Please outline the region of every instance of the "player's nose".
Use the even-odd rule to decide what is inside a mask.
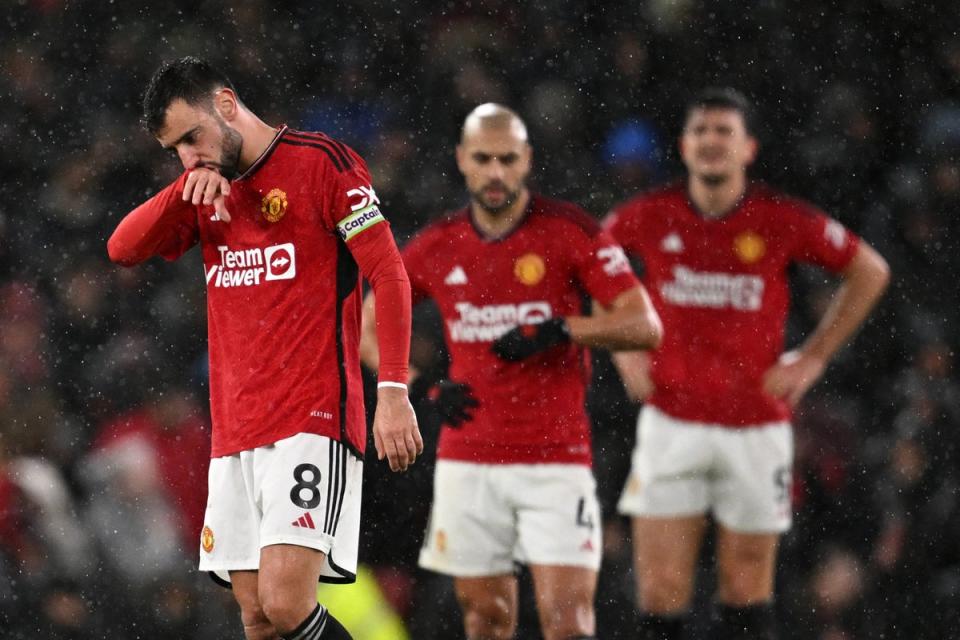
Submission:
[[[199,156],[194,150],[186,146],[178,146],[177,152],[182,164],[186,170],[190,170],[196,167],[199,163]]]

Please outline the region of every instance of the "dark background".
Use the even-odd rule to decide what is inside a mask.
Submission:
[[[960,511],[956,450],[960,394],[953,356],[957,341],[960,184],[960,4],[890,0],[834,2],[648,0],[644,2],[340,2],[167,2],[153,9],[126,2],[10,0],[0,10],[0,634],[12,638],[241,638],[235,606],[194,569],[208,455],[204,293],[198,251],[170,265],[157,260],[131,271],[115,267],[106,259],[105,240],[125,212],[174,179],[181,169],[138,125],[141,88],[162,60],[189,54],[205,56],[230,75],[245,103],[269,123],[326,131],[357,149],[368,161],[379,197],[400,243],[433,217],[466,201],[452,153],[464,115],[482,101],[512,105],[527,121],[535,151],[534,188],[579,203],[597,216],[639,190],[681,174],[675,148],[685,99],[705,85],[734,85],[757,103],[761,155],[753,175],[816,203],[873,244],[891,263],[894,281],[879,309],[850,348],[843,351],[797,412],[796,527],[784,538],[777,600],[784,638],[948,638],[960,622]],[[361,561],[372,569],[385,602],[351,601],[359,620],[372,620],[390,602],[415,638],[459,638],[460,624],[448,581],[416,570],[415,560],[430,498],[430,457],[405,476],[393,476],[371,457],[367,462]],[[605,511],[605,560],[598,596],[599,636],[633,638],[633,595],[628,532],[613,508],[628,467],[637,407],[629,404],[605,356],[598,353],[590,405],[595,425],[596,474]],[[836,283],[817,270],[797,269],[788,344],[796,344],[821,314]],[[435,317],[421,308],[414,354],[425,362],[437,357]],[[706,555],[695,620],[704,626],[712,580]],[[539,637],[527,598],[519,637]],[[396,637],[397,631],[366,630],[358,638]],[[423,421],[429,449],[437,427]]]

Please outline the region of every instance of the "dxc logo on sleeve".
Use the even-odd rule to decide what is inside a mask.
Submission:
[[[360,200],[350,205],[351,211],[355,212],[380,203],[379,199],[376,194],[372,186],[361,186],[358,188],[349,190],[346,194],[349,200],[359,195]]]

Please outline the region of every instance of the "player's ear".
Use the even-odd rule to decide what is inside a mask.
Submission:
[[[759,150],[759,141],[753,135],[748,136],[746,154],[744,165],[748,166],[752,165],[756,158]]]
[[[229,122],[236,117],[238,110],[238,100],[236,95],[230,88],[223,88],[214,93],[214,106],[218,113],[224,120]]]
[[[467,157],[466,152],[462,144],[458,144],[456,147],[456,160],[458,168],[461,174],[466,175],[465,162]]]

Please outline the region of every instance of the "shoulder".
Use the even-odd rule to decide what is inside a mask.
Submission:
[[[601,233],[602,229],[599,221],[578,205],[566,201],[550,198],[537,194],[531,194],[531,216],[540,219],[550,225],[566,228],[583,234],[591,238]]]
[[[657,213],[690,207],[684,181],[677,181],[668,184],[655,187],[644,191],[622,202],[614,207],[611,213],[618,218],[642,217]]]
[[[308,132],[287,128],[280,137],[279,144],[289,149],[295,150],[298,154],[320,164],[321,168],[330,170],[336,173],[344,173],[361,168],[365,173],[366,169],[364,161],[353,149],[344,143],[321,132]]]
[[[791,195],[762,182],[756,182],[751,185],[750,198],[754,203],[774,214],[781,217],[785,215],[803,217],[811,217],[824,216],[828,215],[815,205],[799,197]]]
[[[449,243],[454,238],[465,231],[469,230],[470,222],[467,208],[447,212],[423,227],[411,238],[405,247],[424,247],[440,241]]]

